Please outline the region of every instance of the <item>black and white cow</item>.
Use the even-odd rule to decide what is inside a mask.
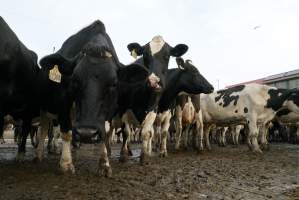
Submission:
[[[132,55],[143,56],[134,63],[142,63],[147,68],[149,75],[147,81],[137,83],[135,89],[129,91],[126,87],[123,87],[119,93],[119,112],[120,116],[124,115],[130,109],[142,126],[141,134],[142,140],[142,148],[140,157],[140,161],[142,164],[151,153],[151,139],[153,135],[153,126],[157,113],[158,103],[162,93],[166,86],[166,82],[167,72],[170,56],[179,57],[183,55],[188,49],[187,45],[183,44],[179,44],[174,47],[165,42],[161,36],[155,36],[150,42],[143,46],[142,46],[137,43],[132,43],[127,46]],[[124,139],[121,155],[121,160],[126,160],[128,153],[127,141]],[[124,138],[127,138],[128,131],[124,130]]]
[[[12,116],[15,120],[19,119],[23,121],[22,126],[22,132],[23,138],[19,145],[18,149],[17,160],[22,160],[25,150],[26,139],[30,130],[32,117],[39,115],[38,103],[33,89],[36,84],[36,80],[40,69],[37,64],[37,56],[34,52],[30,50],[21,42],[1,16],[0,18],[0,139],[3,134],[4,116],[8,114]]]
[[[204,131],[206,135],[206,143],[209,150],[210,148],[209,138],[208,136],[211,124],[221,125],[219,126],[237,124],[243,124],[247,126],[249,131],[247,141],[250,148],[253,152],[261,152],[257,141],[258,131],[259,133],[258,126],[260,125],[265,126],[269,121],[273,119],[278,111],[284,108],[287,108],[295,113],[299,113],[299,90],[293,90],[277,89],[277,88],[264,85],[254,84],[249,84],[247,85],[240,85],[227,89],[218,91],[211,94],[204,94],[200,95],[200,105],[203,113]]]
[[[265,131],[261,131],[261,134],[259,138],[261,143],[262,143],[267,150],[268,147],[268,137],[273,141],[288,141],[294,143],[296,143],[299,139],[299,113],[295,113],[291,111],[288,109],[283,109],[279,111],[278,111],[274,120],[265,127],[260,127],[266,129]]]
[[[73,35],[64,42],[60,50],[56,53],[44,57],[40,62],[42,68],[45,72],[46,76],[57,66],[61,76],[61,81],[51,81],[48,77],[42,88],[45,96],[43,100],[43,109],[54,114],[58,114],[58,120],[62,134],[63,145],[62,148],[62,156],[60,162],[61,168],[65,171],[74,171],[71,154],[71,141],[72,137],[71,133],[72,127],[70,115],[70,111],[74,100],[75,104],[75,117],[73,127],[73,131],[82,137],[91,137],[95,135],[99,135],[101,140],[100,147],[99,173],[107,176],[111,176],[111,170],[104,141],[106,136],[105,127],[105,120],[110,120],[116,111],[118,98],[117,91],[122,83],[128,84],[145,79],[148,73],[141,65],[135,64],[125,66],[120,63],[111,40],[106,32],[104,24],[101,21],[97,20],[77,33]],[[55,95],[55,99],[50,96]]]

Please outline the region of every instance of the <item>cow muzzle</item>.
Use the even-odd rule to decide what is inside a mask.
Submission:
[[[155,90],[161,90],[160,78],[153,73],[148,77],[149,85],[149,86]]]
[[[90,138],[94,136],[98,131],[98,129],[94,128],[78,127],[80,128],[76,128],[77,133],[79,134],[80,138]]]

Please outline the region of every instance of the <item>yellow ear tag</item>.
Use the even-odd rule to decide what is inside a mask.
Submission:
[[[59,73],[58,65],[54,65],[53,70],[52,68],[49,72],[49,79],[55,82],[60,83],[61,83],[61,78],[62,76],[60,72]]]
[[[131,56],[135,59],[137,59],[137,54],[134,48],[131,52]]]

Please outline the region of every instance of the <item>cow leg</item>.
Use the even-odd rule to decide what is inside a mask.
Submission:
[[[152,124],[151,130],[150,128],[148,143],[147,148],[147,152],[150,157],[152,153],[152,141],[154,134],[154,129]]]
[[[53,126],[53,137],[52,144],[53,150],[52,152],[56,154],[59,154],[60,153],[59,148],[58,140],[60,137],[60,131],[58,126]]]
[[[48,134],[49,127],[50,123],[51,123],[49,118],[45,115],[47,114],[43,112],[41,112],[40,126],[40,132],[37,133],[37,137],[38,143],[36,150],[36,157],[33,159],[36,161],[42,161],[44,152],[44,143],[45,139]]]
[[[153,151],[157,152],[160,146],[161,149],[162,141],[161,142],[162,138],[162,132],[163,114],[159,114],[158,116],[157,114],[156,121],[155,120],[156,127],[154,133],[154,146]]]
[[[31,119],[25,119],[24,121],[23,119],[22,130],[22,134],[21,132],[22,137],[21,141],[18,145],[18,153],[16,157],[16,161],[20,162],[24,161],[25,152],[26,144],[27,137],[29,133],[31,124]]]
[[[238,126],[230,126],[229,128],[231,131],[232,144],[235,145],[236,145],[236,127]]]
[[[260,135],[261,133],[261,149],[264,150],[269,150],[269,145],[267,139],[267,137],[268,125],[265,124],[261,126]]]
[[[30,137],[32,146],[35,148],[37,148],[37,143],[36,136],[37,138],[38,127],[32,126],[31,125],[30,133]]]
[[[165,114],[165,118],[163,119],[163,123],[161,129],[161,140],[160,153],[160,157],[166,157],[167,155],[167,140],[168,132],[170,125],[171,113],[169,109],[167,112],[166,110],[164,114],[163,112],[163,117]]]
[[[196,141],[195,145],[199,152],[204,150],[203,141],[203,136],[204,134],[203,129],[202,114],[199,112],[195,114],[195,128],[196,126],[195,132],[196,130],[195,137],[195,143]]]
[[[60,162],[60,166],[63,172],[65,172],[69,171],[74,174],[75,173],[75,169],[73,164],[72,161],[71,148],[72,132],[70,131],[66,132],[62,132],[62,152]]]
[[[225,147],[226,145],[226,134],[228,130],[228,128],[224,128],[222,134],[222,146]]]
[[[295,137],[295,141],[293,142],[298,143],[299,139],[299,122],[297,122],[296,125],[296,130]]]
[[[183,147],[186,151],[188,148],[188,142],[190,127],[192,125],[188,124],[183,128],[182,135],[184,139],[183,140],[184,147]]]
[[[248,138],[250,139],[251,145],[251,150],[255,153],[262,153],[261,148],[260,150],[259,145],[257,140],[258,134],[258,130],[257,123],[255,119],[250,119],[248,123],[249,131]]]
[[[0,116],[0,144],[4,144],[5,142],[4,137],[3,139],[4,129],[4,117],[2,116]]]
[[[204,127],[204,131],[205,139],[206,146],[208,150],[211,150],[211,147],[209,137],[210,132],[211,128],[211,125],[208,125]]]
[[[175,150],[179,150],[180,146],[180,142],[182,133],[182,110],[180,106],[177,106],[176,109],[176,126],[175,141]]]
[[[142,129],[141,133],[142,139],[142,146],[140,158],[140,163],[143,164],[147,163],[147,160],[150,155],[149,154],[149,148],[151,148],[151,144],[149,147],[149,141],[151,141],[150,137],[151,138],[152,137],[151,134],[153,128],[153,124],[155,120],[156,116],[156,114],[154,111],[150,111],[152,112],[149,112],[145,118],[145,119],[142,124]]]
[[[100,176],[111,177],[112,175],[112,171],[109,161],[106,147],[104,142],[100,142],[99,147],[100,145],[100,156],[99,160],[98,173]]]
[[[239,145],[239,139],[241,128],[240,128],[236,130],[235,135],[235,144],[238,145]]]
[[[121,132],[123,132],[122,137],[123,135],[123,142],[120,154],[120,158],[118,159],[122,162],[126,162],[127,161],[129,156],[128,145],[128,137],[130,133],[130,123],[129,125],[128,121],[123,122],[125,123],[124,130]]]
[[[109,132],[108,130],[106,140],[105,142],[107,151],[107,154],[110,158],[111,154],[111,144],[114,128],[114,126],[112,122],[111,121]]]
[[[54,134],[53,131],[53,123],[52,121],[49,125],[48,134],[48,143],[47,145],[48,153],[52,153],[53,143]]]

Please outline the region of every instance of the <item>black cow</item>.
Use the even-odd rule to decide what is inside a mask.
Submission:
[[[146,78],[148,74],[147,70],[139,64],[132,64],[126,67],[120,63],[111,40],[106,32],[104,24],[98,20],[80,31],[66,40],[58,52],[45,57],[39,62],[48,75],[51,68],[55,70],[55,65],[57,66],[62,75],[60,83],[47,79],[43,88],[44,94],[48,94],[44,100],[44,107],[49,111],[58,115],[58,120],[62,133],[63,144],[60,165],[64,171],[74,171],[71,156],[70,146],[71,136],[71,124],[70,111],[74,100],[75,103],[75,115],[73,129],[81,138],[99,135],[101,140],[100,147],[99,173],[107,176],[111,175],[111,170],[104,141],[106,136],[104,126],[105,120],[110,120],[116,111],[117,107],[117,91],[121,83],[125,83],[129,84]],[[50,98],[51,94],[55,94],[55,98]]]
[[[19,144],[17,160],[22,160],[25,152],[26,139],[31,127],[31,121],[33,117],[38,115],[39,111],[35,97],[34,88],[36,84],[36,80],[40,69],[37,64],[37,56],[34,52],[30,50],[21,42],[1,16],[0,19],[0,135],[3,135],[3,130],[4,116],[9,114],[16,120],[20,119],[23,121],[22,128],[22,135],[25,135]]]
[[[120,116],[124,115],[128,110],[132,110],[138,121],[142,123],[142,130],[141,132],[143,144],[140,159],[141,165],[151,153],[151,143],[150,139],[153,132],[152,126],[156,117],[159,99],[165,87],[168,65],[170,56],[178,57],[184,54],[188,49],[187,45],[183,44],[176,45],[174,48],[165,42],[161,36],[155,36],[150,42],[143,46],[142,46],[137,43],[129,43],[128,48],[132,55],[136,55],[143,56],[135,63],[142,63],[148,70],[149,75],[147,81],[136,83],[134,89],[129,91],[127,87],[122,87],[119,92],[119,112]],[[127,141],[123,145],[120,159],[125,161],[128,154]],[[129,132],[125,131],[124,138],[127,138]]]
[[[167,156],[167,144],[166,146],[167,139],[167,135],[170,124],[171,114],[170,108],[174,108],[174,102],[178,94],[182,92],[192,94],[196,94],[205,93],[205,94],[213,92],[214,88],[199,72],[197,68],[192,64],[190,60],[186,60],[186,62],[181,58],[177,58],[176,61],[179,68],[173,69],[168,70],[167,81],[167,85],[165,89],[159,102],[159,107],[158,111],[160,114],[158,115],[160,119],[159,122],[159,126],[162,127],[157,129],[161,131],[161,137],[160,152],[160,156]],[[195,110],[198,114],[200,107],[199,105],[195,105]],[[175,125],[180,125],[179,123]],[[196,131],[199,132],[199,130]]]

